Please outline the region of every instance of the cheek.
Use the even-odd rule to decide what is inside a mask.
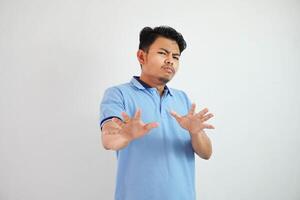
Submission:
[[[174,64],[174,68],[176,72],[177,72],[179,68],[179,64]]]
[[[157,68],[161,68],[164,64],[164,60],[162,58],[156,57],[157,58],[153,59],[149,62],[150,67],[151,65],[153,69]]]

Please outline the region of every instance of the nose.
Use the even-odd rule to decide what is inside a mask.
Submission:
[[[169,65],[173,66],[174,62],[172,54],[168,54],[168,55],[165,60],[165,63]]]

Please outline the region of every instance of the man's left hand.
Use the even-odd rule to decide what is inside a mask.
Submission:
[[[180,115],[173,111],[170,112],[173,117],[175,118],[182,128],[186,129],[191,134],[197,134],[204,131],[204,129],[214,129],[214,126],[213,126],[209,124],[205,123],[206,121],[213,117],[213,115],[212,113],[208,113],[208,109],[206,108],[197,113],[195,113],[195,109],[196,107],[195,103],[193,103],[190,110],[189,110],[188,114],[184,116],[180,116]]]

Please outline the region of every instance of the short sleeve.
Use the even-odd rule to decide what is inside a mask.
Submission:
[[[123,96],[120,90],[116,87],[110,87],[112,88],[108,88],[104,93],[104,95],[102,100],[100,104],[100,114],[99,123],[100,127],[102,127],[104,123],[114,117],[118,118],[122,120],[121,112],[125,111],[124,100]]]

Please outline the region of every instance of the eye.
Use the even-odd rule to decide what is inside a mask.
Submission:
[[[177,60],[179,60],[179,57],[174,56],[173,58]]]
[[[158,52],[159,54],[166,55],[166,53],[164,52]]]

